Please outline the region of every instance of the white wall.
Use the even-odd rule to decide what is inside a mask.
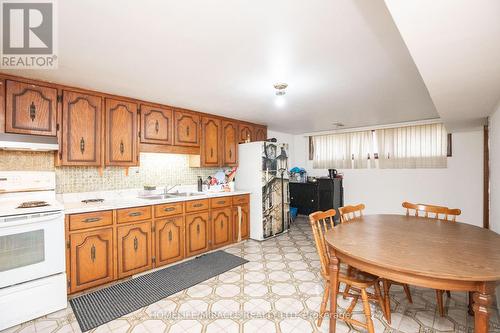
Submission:
[[[448,206],[452,208],[458,208],[462,209],[462,214],[458,220],[482,227],[483,219],[483,131],[453,133],[453,157],[448,158],[448,168],[444,169],[344,169],[339,171],[344,173],[344,200],[346,204],[365,203],[367,213],[403,213],[402,202],[407,201]],[[309,174],[313,176],[327,176],[327,170],[312,169],[312,161],[308,161],[308,139],[298,134],[294,138],[294,150],[292,154],[295,165],[305,167]],[[497,152],[497,161],[500,160],[500,152]],[[497,112],[497,118],[500,118],[500,112]],[[500,127],[497,133],[500,137]],[[499,217],[497,211],[497,222]],[[499,137],[496,142],[500,142]]]
[[[489,123],[489,138],[490,160],[490,229],[500,234],[500,104],[496,111],[490,116]]]

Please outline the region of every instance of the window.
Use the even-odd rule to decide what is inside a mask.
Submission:
[[[314,152],[313,168],[365,168],[369,167],[368,160],[374,156],[373,134],[372,131],[360,131],[358,132],[352,132],[317,136],[313,136]]]
[[[314,168],[446,168],[447,164],[448,142],[448,137],[444,126],[439,123],[362,131],[317,136],[313,137],[314,158],[313,163]]]

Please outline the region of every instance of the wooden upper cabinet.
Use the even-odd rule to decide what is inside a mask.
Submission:
[[[202,133],[201,156],[201,166],[212,167],[220,166],[222,161],[220,154],[221,146],[221,120],[216,118],[208,117],[202,117]]]
[[[263,141],[267,139],[267,127],[265,126],[255,126],[254,129],[254,134],[253,141]]]
[[[132,275],[152,268],[152,242],[151,221],[140,223],[136,223],[131,225],[121,226],[117,227],[118,257],[118,277],[120,278]]]
[[[102,98],[97,96],[88,95],[70,91],[63,91],[62,124],[62,145],[59,152],[61,165],[101,166],[101,156],[102,104]]]
[[[106,123],[105,164],[119,166],[132,166],[137,165],[137,150],[138,146],[137,123],[137,104],[125,101],[110,99],[106,99]]]
[[[141,115],[140,119],[141,127],[140,131],[141,133],[141,143],[146,143],[170,145],[173,143],[173,110],[169,108],[161,108],[143,104],[141,106]]]
[[[72,234],[70,237],[71,277],[71,293],[112,281],[114,279],[113,270],[113,228],[109,228],[99,230]]]
[[[56,136],[57,132],[57,89],[14,81],[6,80],[5,127],[5,131],[8,133],[27,134],[49,136]]]
[[[222,155],[222,164],[225,166],[237,166],[238,162],[238,156],[237,158],[238,148],[238,136],[239,134],[238,129],[238,125],[236,122],[228,121],[223,120],[222,123],[222,148],[223,146]]]
[[[200,147],[200,117],[198,114],[190,112],[178,110],[175,110],[174,115],[174,145],[179,146],[183,146]]]
[[[254,129],[252,125],[244,123],[240,123],[239,126],[239,142],[237,143],[241,143],[249,141],[254,141]]]

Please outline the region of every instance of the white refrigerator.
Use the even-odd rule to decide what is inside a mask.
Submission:
[[[281,234],[289,229],[290,215],[289,207],[288,150],[288,144],[284,143],[266,142],[256,142],[239,144],[238,157],[239,155],[239,165],[235,179],[235,189],[247,191],[251,192],[250,197],[250,238],[256,240],[263,240]]]

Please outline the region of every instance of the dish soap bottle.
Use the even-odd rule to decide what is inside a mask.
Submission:
[[[203,184],[202,177],[200,176],[198,176],[197,185],[197,190],[198,192],[202,192],[203,190]]]

